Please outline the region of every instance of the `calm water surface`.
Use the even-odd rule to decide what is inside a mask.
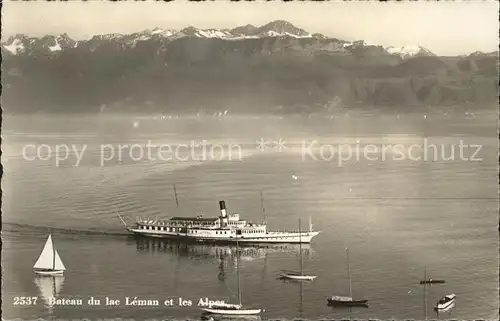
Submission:
[[[357,116],[333,119],[239,117],[196,119],[168,119],[140,117],[11,117],[4,120],[2,154],[5,173],[2,183],[3,197],[3,264],[2,312],[5,319],[68,318],[200,318],[200,310],[195,307],[137,307],[124,305],[125,297],[163,300],[181,297],[196,304],[200,298],[236,300],[236,251],[231,247],[171,244],[160,240],[138,239],[125,235],[117,212],[133,220],[136,216],[163,217],[203,213],[207,216],[218,216],[218,200],[225,200],[229,211],[239,213],[248,220],[264,220],[260,202],[260,190],[264,195],[265,214],[270,229],[295,229],[300,217],[304,223],[311,217],[314,227],[322,231],[303,251],[304,270],[319,277],[310,284],[283,283],[275,278],[280,269],[299,269],[298,246],[242,249],[240,268],[243,303],[267,309],[262,318],[304,318],[453,319],[498,319],[498,203],[496,115],[479,114],[474,117],[437,115],[424,118],[420,115]],[[125,148],[121,159],[110,157],[110,146],[117,149],[118,144],[189,144],[193,139],[199,144],[239,147],[233,155],[219,153],[216,160],[205,158],[200,148],[178,150],[181,159],[164,161],[130,156]],[[411,145],[436,144],[448,159],[427,160],[397,159],[391,151],[382,159],[380,150],[371,153],[371,158],[348,159],[348,152],[335,149],[344,159],[340,167],[338,154],[332,158],[329,145],[348,144],[354,152],[369,144],[401,144],[403,152]],[[32,268],[50,231],[67,271],[55,284],[35,278]],[[80,151],[86,145],[80,164],[74,154],[56,166],[55,159],[26,161],[21,152],[26,144],[73,145]],[[345,246],[350,250],[353,296],[369,299],[370,308],[343,309],[327,307],[324,299],[330,295],[349,295],[345,256]],[[432,309],[437,299],[448,293],[456,293],[458,302],[452,311],[437,316]],[[82,298],[85,305],[48,307],[43,299],[52,293],[56,287],[60,298]],[[103,300],[106,296],[123,301],[119,307],[89,306],[86,301],[91,297]],[[426,268],[428,276],[447,280],[446,284],[425,289],[418,284]],[[465,149],[461,159],[457,146],[461,143],[483,145],[476,157],[481,161],[467,161],[476,149]],[[14,306],[15,296],[36,296],[40,298],[35,306]],[[261,138],[269,142],[268,148],[261,152],[255,144]],[[287,148],[280,151],[271,143],[280,139],[286,141]],[[175,182],[181,207],[176,207],[171,188]],[[304,158],[303,139],[312,148]],[[422,149],[414,148],[413,156],[423,156]],[[103,144],[106,160],[102,164]]]

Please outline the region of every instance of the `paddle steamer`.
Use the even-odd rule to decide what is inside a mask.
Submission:
[[[173,217],[167,220],[138,219],[134,226],[129,226],[122,217],[118,215],[120,219],[128,231],[137,235],[161,238],[174,238],[202,242],[237,243],[235,242],[246,243],[310,243],[313,237],[319,234],[319,231],[313,231],[311,222],[309,225],[309,231],[268,231],[265,223],[251,223],[241,219],[238,213],[226,213],[225,201],[220,201],[220,216],[216,217],[204,217],[200,215],[196,217]]]

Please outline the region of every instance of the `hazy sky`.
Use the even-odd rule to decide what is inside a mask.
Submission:
[[[240,25],[251,24],[259,26],[274,20],[286,20],[311,33],[318,32],[328,36],[346,40],[362,40],[386,46],[421,45],[440,55],[455,55],[481,51],[488,52],[498,50],[498,3],[494,1],[464,1],[428,2],[420,1],[416,2],[382,3],[377,1],[368,3],[364,1],[315,3],[311,2],[252,2],[232,3],[223,1],[192,3],[182,1],[168,2],[105,2],[93,0],[85,2],[79,0],[74,2],[18,1],[5,1],[2,8],[3,38],[18,33],[34,36],[66,33],[74,39],[86,39],[96,34],[111,33],[130,33],[156,27],[178,29],[191,25],[200,28],[232,28]]]

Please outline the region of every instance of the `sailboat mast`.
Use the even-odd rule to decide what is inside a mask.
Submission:
[[[55,260],[56,254],[55,250],[56,251],[52,240],[52,246],[53,262],[53,266],[52,270],[55,270]],[[51,238],[51,235],[50,236]]]
[[[301,237],[301,220],[299,217],[299,244],[300,262],[300,270],[302,276],[303,274],[303,267],[302,254]]]
[[[350,269],[349,254],[348,248],[346,246],[346,256],[348,272],[349,284],[349,296],[352,297],[352,288],[351,273]]]
[[[242,301],[241,299],[240,282],[239,263],[239,250],[238,235],[236,235],[236,242],[237,266],[236,265],[237,271],[237,282],[238,300],[240,306]]]
[[[263,193],[261,189],[260,193],[261,201],[261,207],[264,218],[264,222],[266,222],[267,221],[266,216],[264,204]]]
[[[176,185],[174,183],[173,186],[174,196],[175,198],[176,206],[179,207],[179,202],[176,189]]]

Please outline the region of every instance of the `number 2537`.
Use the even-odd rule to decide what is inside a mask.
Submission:
[[[39,298],[35,297],[14,297],[13,304],[14,305],[25,306],[32,305],[36,305],[37,299]]]

